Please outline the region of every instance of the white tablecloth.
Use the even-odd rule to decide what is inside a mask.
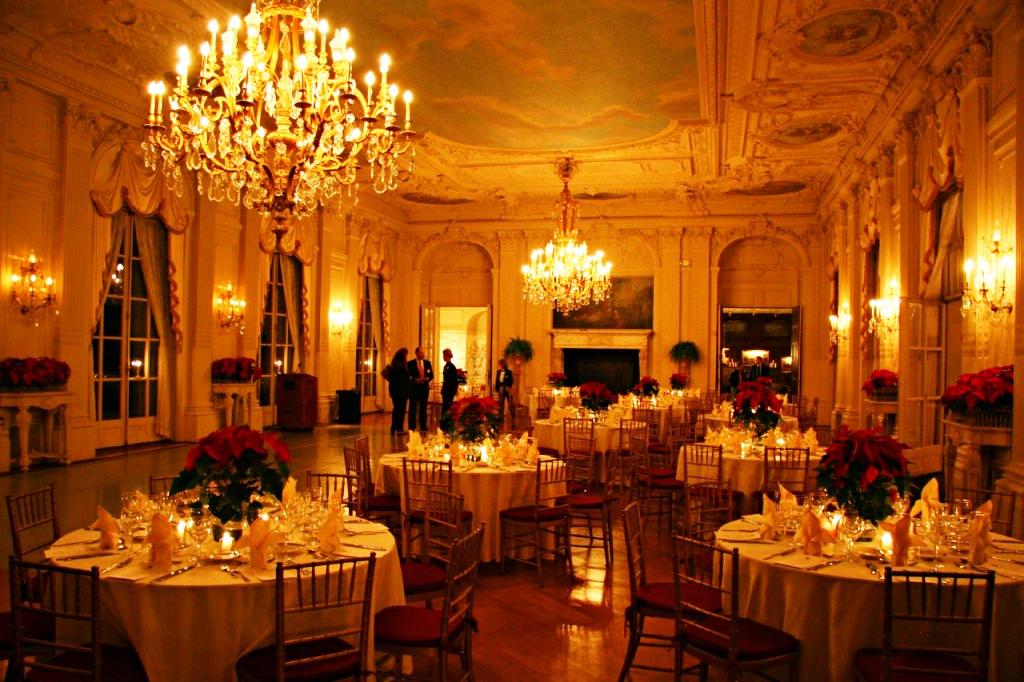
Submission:
[[[508,470],[487,466],[478,466],[468,471],[455,466],[453,473],[453,493],[465,497],[465,510],[473,512],[475,526],[481,523],[487,524],[484,536],[481,555],[482,561],[496,561],[500,559],[500,510],[535,504],[536,468],[516,467]],[[375,477],[376,489],[388,494],[404,494],[402,462],[404,455],[400,454],[382,455]]]
[[[723,449],[722,458],[722,480],[729,480],[731,489],[742,492],[744,496],[741,512],[745,514],[757,511],[752,495],[755,491],[759,490],[763,482],[764,470],[764,457],[762,448],[755,448],[745,457],[728,449]],[[812,480],[815,475],[814,469],[820,462],[822,453],[811,453],[808,472]],[[682,447],[680,449],[677,464],[677,478],[684,481],[684,459]],[[710,470],[694,472],[696,476],[702,478],[713,478],[714,472]]]
[[[844,562],[815,572],[779,565],[779,561],[802,556],[801,550],[790,556],[766,561],[760,558],[780,550],[780,544],[745,543],[736,545],[720,541],[724,547],[737,546],[740,552],[740,615],[780,629],[798,638],[801,643],[800,680],[846,681],[854,679],[853,658],[857,649],[882,646],[884,582],[871,574],[864,562]],[[991,679],[1000,682],[1021,680],[1021,652],[1024,648],[1024,630],[1020,626],[1024,619],[1024,571],[1020,571],[1021,578],[997,577],[994,614]],[[723,528],[749,530],[752,525],[740,521],[729,524]],[[996,569],[1002,571],[1011,564],[1002,564]]]
[[[738,425],[738,423],[730,423],[729,417],[714,416],[708,413],[704,418],[706,428],[710,429],[721,430],[731,428]],[[799,429],[799,423],[797,417],[783,415],[779,423],[779,427],[782,432],[790,432]]]
[[[104,575],[101,584],[103,640],[112,643],[131,643],[137,651],[151,682],[231,681],[235,679],[234,666],[239,657],[252,649],[272,644],[274,636],[275,585],[273,567],[255,572],[247,565],[241,569],[252,581],[247,583],[220,570],[220,564],[210,563],[161,583],[149,582],[166,571],[143,571],[149,556],[141,553],[128,567]],[[398,555],[393,536],[386,532],[352,537],[352,543],[384,546],[387,551],[377,552],[372,611],[376,613],[387,607],[406,604]],[[59,565],[81,568],[97,565],[103,568],[124,557],[123,553],[105,557],[63,562]],[[59,540],[57,545],[96,537],[94,533],[78,530]],[[359,556],[369,556],[369,551],[345,547],[343,552]],[[296,561],[305,562],[316,560],[310,553],[294,557]],[[67,549],[72,553],[86,553],[82,548],[93,545],[75,545]],[[138,580],[128,580],[145,572]]]
[[[553,396],[553,406],[561,407],[565,407],[573,404],[573,401],[567,389],[562,389],[561,393]],[[526,396],[526,401],[529,411],[530,418],[536,421],[539,398],[537,391]]]

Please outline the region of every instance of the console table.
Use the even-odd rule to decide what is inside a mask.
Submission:
[[[253,424],[253,405],[256,400],[256,392],[258,384],[253,382],[243,383],[212,383],[212,393],[216,402],[219,398],[220,405],[224,411],[224,426],[239,425],[247,425],[255,429],[261,428],[262,424]]]
[[[9,439],[11,419],[18,429],[20,450],[18,466],[26,470],[34,458],[56,457],[64,464],[69,463],[66,450],[67,412],[74,396],[72,391],[50,391],[28,392],[20,392],[0,393],[0,410],[4,414],[3,423],[0,427],[0,466],[9,469],[11,465],[10,443]],[[29,433],[32,420],[31,409],[40,409],[44,414],[44,442],[45,452],[29,455]],[[59,431],[55,441],[54,434],[54,424],[56,420],[59,424]]]

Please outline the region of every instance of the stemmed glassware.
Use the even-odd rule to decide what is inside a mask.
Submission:
[[[941,553],[941,546],[946,537],[947,524],[949,515],[949,507],[945,503],[931,506],[929,519],[926,525],[927,538],[934,545],[934,558],[932,568],[932,572],[937,572],[940,568],[944,568],[944,564],[939,564]]]
[[[201,547],[210,535],[212,528],[212,520],[209,514],[204,510],[193,511],[191,516],[192,524],[190,532],[193,541],[195,545],[196,559],[199,560],[201,556]]]
[[[856,543],[868,525],[856,512],[847,510],[844,514],[841,524],[841,535],[846,546],[845,561],[852,562],[858,560],[858,556],[856,550]]]

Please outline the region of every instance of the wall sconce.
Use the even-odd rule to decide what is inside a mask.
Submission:
[[[334,303],[329,312],[329,318],[330,332],[332,336],[339,336],[344,340],[348,339],[354,317],[352,312],[342,308],[342,303]]]
[[[997,223],[990,242],[985,240],[990,253],[990,258],[980,257],[976,267],[973,260],[969,259],[964,263],[965,285],[962,297],[961,312],[964,317],[974,311],[978,325],[998,325],[1009,319],[1012,313],[1014,296],[1013,287],[1007,284],[1007,273],[1013,269],[1012,247],[1004,252],[1001,247],[1001,234]]]
[[[840,307],[837,314],[833,314],[829,316],[830,328],[830,342],[835,346],[848,343],[852,317],[850,311],[850,307],[848,302],[844,302]]]
[[[246,304],[244,300],[236,298],[231,283],[218,288],[219,292],[217,300],[217,312],[218,324],[225,330],[237,329],[240,333],[244,333],[244,314]]]
[[[889,293],[887,297],[870,300],[871,318],[869,322],[869,331],[874,334],[885,345],[894,346],[898,338],[900,306],[899,287],[897,278],[893,276],[889,284]]]
[[[37,313],[46,309],[51,309],[55,315],[60,313],[57,307],[57,297],[54,291],[55,282],[52,278],[45,275],[33,252],[27,260],[22,260],[19,269],[20,273],[12,275],[12,299],[22,315],[30,316],[38,327]]]

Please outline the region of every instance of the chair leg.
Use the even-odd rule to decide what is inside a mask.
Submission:
[[[542,543],[540,525],[536,523],[534,525],[535,555],[539,585],[542,589],[544,587],[542,567]]]
[[[640,636],[642,629],[643,616],[637,613],[629,606],[626,616],[627,626],[629,630],[629,638],[626,655],[618,680],[622,682],[626,680],[639,646]]]
[[[505,539],[506,537],[507,525],[505,521],[501,519],[500,524],[499,551],[500,556],[501,572],[502,576],[506,574],[506,543]]]

